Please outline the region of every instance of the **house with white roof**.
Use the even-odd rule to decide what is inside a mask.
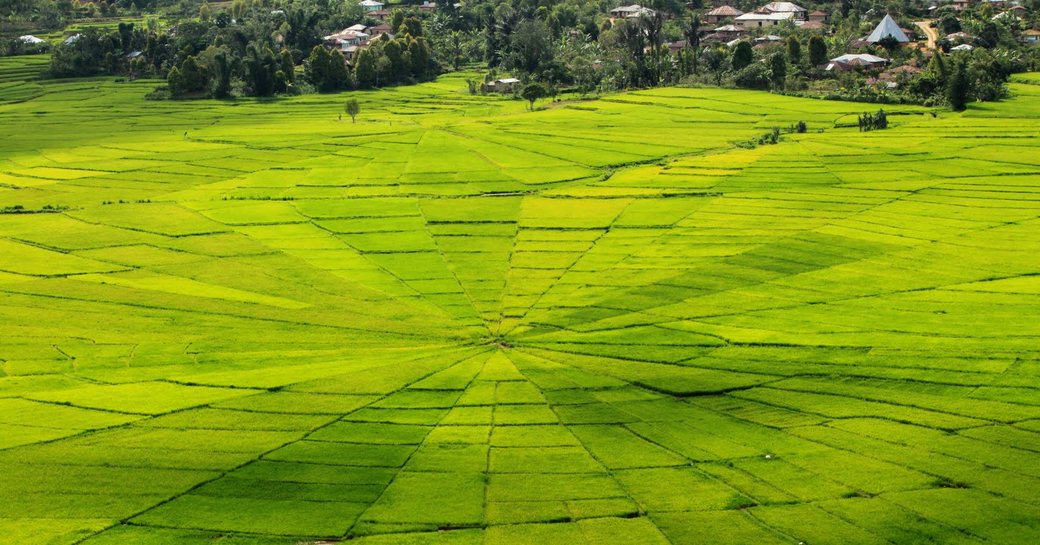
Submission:
[[[830,71],[836,70],[843,71],[847,71],[855,69],[879,69],[883,67],[888,63],[888,59],[869,54],[846,54],[841,56],[831,59],[825,70]]]
[[[365,9],[366,12],[370,12],[380,10],[385,6],[385,4],[376,0],[363,0],[359,2],[360,6]]]
[[[649,8],[636,4],[625,6],[620,6],[611,10],[610,15],[612,19],[636,18],[645,15],[649,16],[655,14],[655,11]]]
[[[869,43],[878,43],[887,39],[893,39],[899,43],[906,43],[910,41],[907,36],[890,15],[886,14],[882,20],[865,40]]]
[[[371,36],[367,33],[354,30],[350,27],[341,31],[323,38],[326,46],[337,49],[349,60],[356,54],[358,50],[367,47]]]
[[[779,25],[785,22],[794,22],[794,12],[768,13],[753,12],[751,13],[746,13],[733,19],[736,24],[745,30],[770,27]]]
[[[799,21],[805,21],[808,11],[807,9],[791,2],[772,2],[763,6],[756,11],[770,14],[791,13],[794,20]]]

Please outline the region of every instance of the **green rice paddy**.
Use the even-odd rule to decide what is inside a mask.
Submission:
[[[1016,98],[954,114],[893,107],[890,130],[859,134],[855,116],[878,107],[717,89],[654,89],[525,112],[523,102],[466,95],[463,77],[364,94],[357,124],[339,118],[345,96],[311,96],[266,102],[176,102],[143,100],[155,82],[30,81],[9,72],[27,67],[0,63],[0,209],[0,226],[0,542],[106,545],[266,545],[350,539],[362,545],[391,544],[1034,544],[1040,540],[1040,81],[1026,77],[1011,85]],[[802,120],[810,132],[784,135],[779,145],[741,145]]]

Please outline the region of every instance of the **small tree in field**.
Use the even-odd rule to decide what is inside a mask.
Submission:
[[[529,102],[529,108],[533,111],[535,101],[548,95],[548,91],[544,85],[540,83],[535,82],[527,84],[522,90],[520,95]]]
[[[355,99],[351,99],[345,102],[345,112],[351,117],[352,123],[355,123],[356,116],[360,113],[360,107],[359,102]]]

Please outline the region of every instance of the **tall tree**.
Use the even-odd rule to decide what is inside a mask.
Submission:
[[[544,22],[536,19],[521,22],[511,36],[509,45],[510,51],[506,59],[508,68],[530,74],[537,73],[541,67],[551,61],[554,53],[549,37],[549,31]]]
[[[962,60],[954,65],[952,75],[949,82],[947,97],[951,107],[955,111],[962,111],[966,109],[969,98],[969,83],[966,63]]]
[[[699,70],[700,39],[699,28],[701,24],[698,14],[694,14],[687,24],[683,28],[683,34],[686,41],[686,47],[692,54],[692,68],[694,74],[698,74]]]
[[[825,64],[828,60],[827,45],[821,36],[811,36],[809,43],[809,49],[810,63],[815,66],[819,66]]]
[[[281,49],[279,56],[279,69],[285,74],[287,81],[291,83],[295,81],[295,64],[292,55],[288,49]]]
[[[720,86],[727,70],[727,66],[726,57],[723,51],[717,48],[708,48],[703,55],[703,60],[706,67],[715,77],[716,85]]]
[[[356,55],[355,68],[355,78],[358,88],[363,89],[371,89],[376,85],[377,75],[376,64],[376,60],[373,54],[367,48],[362,50]]]
[[[733,56],[731,62],[734,70],[740,70],[751,64],[753,57],[753,51],[750,42],[746,41],[739,41],[734,49]]]
[[[796,35],[790,35],[787,40],[787,56],[793,66],[801,63],[802,52],[801,43]]]
[[[770,82],[774,90],[783,90],[786,79],[786,69],[787,63],[784,54],[778,51],[769,56]]]

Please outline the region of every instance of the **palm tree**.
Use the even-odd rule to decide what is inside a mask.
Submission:
[[[692,66],[694,75],[698,74],[699,70],[698,64],[700,48],[700,38],[699,34],[700,20],[698,15],[694,14],[687,24],[683,28],[683,34],[686,41],[686,47],[692,54]]]

